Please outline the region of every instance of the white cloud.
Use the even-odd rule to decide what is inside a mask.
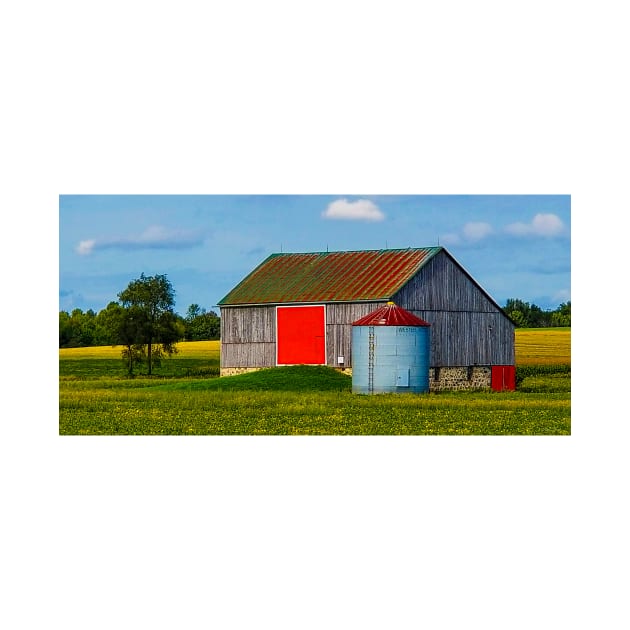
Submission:
[[[199,236],[190,231],[173,229],[168,229],[159,225],[155,225],[149,227],[135,239],[130,239],[126,242],[130,244],[153,246],[159,247],[160,246],[174,247],[183,245],[198,244],[200,241]]]
[[[564,231],[565,227],[561,219],[556,214],[550,214],[540,213],[535,215],[531,222],[527,224],[520,222],[511,224],[505,227],[505,231],[510,234],[517,236],[534,236],[551,237],[561,235]]]
[[[535,234],[542,236],[554,236],[560,234],[564,228],[564,224],[558,216],[553,214],[537,214],[532,221],[532,226]]]
[[[77,253],[81,255],[87,255],[91,254],[95,245],[95,240],[85,240],[80,242],[76,249]]]
[[[137,239],[137,242],[142,243],[154,243],[166,241],[173,236],[177,232],[170,232],[162,226],[156,225],[148,227]]]
[[[157,225],[146,228],[139,236],[128,238],[100,239],[92,239],[81,241],[75,250],[81,255],[88,255],[97,250],[112,249],[132,250],[145,249],[181,249],[193,247],[202,244],[204,238],[198,233],[184,230],[170,229]]]
[[[489,235],[494,231],[490,224],[483,222],[468,222],[463,229],[463,234],[466,239],[470,241],[477,241],[482,239]]]
[[[382,221],[385,217],[382,211],[372,202],[368,200],[359,200],[351,202],[345,199],[340,199],[329,204],[327,208],[321,215],[325,218],[331,219],[373,221]]]
[[[485,222],[468,222],[463,227],[459,233],[448,233],[440,236],[440,242],[445,245],[453,246],[476,242],[481,240],[494,232],[494,230],[490,224]]]

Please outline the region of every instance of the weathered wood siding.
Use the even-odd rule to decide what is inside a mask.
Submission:
[[[223,307],[221,311],[221,367],[270,367],[276,365],[276,305],[261,306]],[[352,322],[368,314],[386,302],[345,303],[326,304],[326,342],[327,364],[331,366],[337,366],[337,358],[344,355],[346,368],[351,366],[351,352]]]
[[[221,367],[271,367],[276,365],[275,310],[275,306],[245,306],[241,307],[221,307]]]
[[[414,314],[431,324],[431,346],[430,367],[489,365],[514,365],[514,327],[500,312],[490,313],[422,311],[408,309]]]
[[[327,362],[329,366],[337,367],[337,357],[344,356],[344,367],[352,367],[351,341],[352,337],[352,323],[382,306],[385,302],[378,302],[334,303],[326,304],[326,328]]]
[[[276,365],[276,343],[221,343],[221,368],[234,367],[272,367]]]
[[[244,343],[275,342],[275,306],[244,306],[242,307],[222,307],[221,312],[221,341],[228,343]]]
[[[435,257],[393,297],[396,303],[431,324],[431,366],[514,365],[514,326],[495,304],[448,255],[443,252]]]
[[[498,312],[497,307],[486,295],[470,278],[443,250],[427,263],[394,297],[395,303],[408,310],[415,311],[440,311],[489,312]]]
[[[424,268],[393,297],[393,301],[431,324],[431,367],[487,365],[514,365],[514,326],[498,307],[454,261],[448,254],[441,252],[428,262]],[[221,307],[221,367],[270,367],[276,365],[276,305]],[[326,304],[326,356],[328,365],[337,367],[337,357],[344,356],[344,367],[352,367],[352,322],[370,313],[385,303],[384,301]]]

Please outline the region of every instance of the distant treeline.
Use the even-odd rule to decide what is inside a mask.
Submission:
[[[529,328],[548,327],[571,327],[571,302],[561,303],[557,309],[553,310],[543,310],[535,304],[531,304],[518,299],[508,299],[503,309],[508,316],[510,317],[517,327]]]
[[[115,334],[112,329],[114,311],[119,308],[118,303],[112,302],[104,309],[97,313],[90,309],[85,312],[77,308],[70,313],[62,310],[59,314],[59,347],[64,348],[114,345]],[[571,302],[563,303],[555,310],[543,310],[536,305],[517,299],[509,299],[503,308],[506,313],[518,327],[571,327]],[[208,311],[196,304],[191,304],[188,309],[185,317],[177,316],[182,341],[216,340],[220,339],[220,318],[213,310]]]
[[[111,302],[106,308],[97,313],[90,309],[85,312],[78,308],[69,313],[65,311],[59,311],[59,348],[65,348],[116,345],[116,333],[114,323],[116,319],[116,312],[121,308],[117,302]],[[218,340],[220,336],[220,317],[213,311],[208,311],[196,304],[191,304],[188,309],[185,318],[175,314],[177,325],[181,333],[181,340],[189,341],[212,340]]]

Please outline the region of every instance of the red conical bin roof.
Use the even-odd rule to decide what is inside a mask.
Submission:
[[[353,326],[431,326],[428,322],[414,315],[408,311],[396,305],[392,302],[388,302],[387,304],[358,320],[352,323]]]

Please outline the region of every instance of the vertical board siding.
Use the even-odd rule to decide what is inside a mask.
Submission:
[[[447,254],[441,252],[428,262],[426,266],[399,291],[393,299],[396,303],[431,324],[431,367],[505,364],[514,365],[514,325],[492,301]]]
[[[337,303],[331,303],[327,304],[327,324],[331,325],[342,324],[349,324],[367,315],[387,302],[385,301],[375,301],[373,302]]]
[[[275,306],[242,306],[244,307],[221,307],[221,344],[220,363],[221,367],[270,367],[275,365],[276,346],[275,339]]]
[[[447,254],[441,252],[428,262],[426,266],[399,291],[393,299],[397,304],[410,311],[419,310],[493,312],[497,312],[497,307],[467,275]]]
[[[275,306],[245,306],[239,307],[221,308],[221,341],[228,343],[275,343]]]
[[[411,311],[431,324],[431,367],[486,365],[500,364],[514,365],[514,326],[500,313]]]
[[[276,343],[225,343],[221,342],[221,368],[234,367],[270,367],[275,366]]]
[[[338,366],[337,360],[339,356],[344,356],[344,367],[352,367],[352,323],[382,306],[386,302],[363,302],[361,303],[333,303],[327,304],[327,324],[326,328],[327,342],[327,365],[334,367]]]

